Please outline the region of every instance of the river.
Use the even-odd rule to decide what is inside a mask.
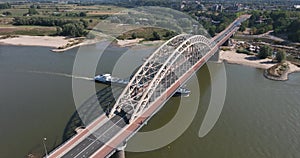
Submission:
[[[198,132],[209,103],[210,93],[210,79],[207,66],[202,67],[197,74],[201,92],[200,101],[197,114],[189,128],[175,141],[164,147],[153,151],[140,153],[130,152],[125,153],[128,158],[147,157],[168,157],[179,158],[187,156],[197,158],[201,157],[210,158],[281,158],[285,157],[294,158],[300,158],[300,73],[290,75],[290,80],[284,82],[272,81],[264,78],[261,70],[244,66],[225,64],[227,76],[227,90],[225,104],[219,120],[211,131],[203,138],[198,138]],[[0,97],[0,158],[18,158],[25,157],[30,153],[36,154],[43,153],[42,139],[46,137],[47,150],[51,150],[61,143],[66,126],[76,109],[72,95],[72,71],[77,48],[63,53],[51,53],[47,47],[0,46],[0,80],[1,84]],[[171,119],[177,111],[180,98],[176,97],[171,99],[159,113],[144,127],[142,131],[147,131],[161,127]],[[114,64],[126,49],[112,46],[105,52],[98,65],[97,73],[111,72]],[[132,57],[133,62],[140,63],[143,56],[147,56],[154,48],[148,49],[136,49],[129,53]],[[87,54],[98,54],[97,46],[86,46],[85,50]],[[73,76],[86,83],[95,84],[90,80],[93,76]],[[107,86],[96,83],[96,89],[101,90]],[[186,86],[193,90],[193,86],[189,81]]]

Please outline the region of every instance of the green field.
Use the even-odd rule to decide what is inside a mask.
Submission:
[[[60,24],[60,25],[55,22],[55,20],[65,21],[69,20],[73,22],[70,23],[80,23],[84,24],[84,30],[92,30],[116,37],[120,39],[129,39],[133,38],[133,33],[135,38],[143,38],[146,40],[163,39],[161,40],[167,39],[174,35],[174,33],[164,29],[154,28],[147,28],[141,25],[136,27],[135,22],[127,24],[128,18],[126,14],[128,13],[122,11],[127,9],[120,7],[107,5],[103,5],[81,6],[73,4],[30,4],[22,5],[14,5],[9,9],[1,9],[0,13],[8,12],[12,15],[2,16],[0,18],[0,35],[54,35],[57,33],[56,26],[63,28],[62,26],[66,24]],[[124,20],[118,23],[112,22],[112,19],[105,19],[111,15],[116,15],[116,13],[119,18]],[[133,18],[137,19],[146,18],[148,15],[142,15],[140,13]],[[27,14],[30,8],[34,8],[37,13],[31,14]],[[14,18],[17,17],[19,23],[14,23]],[[159,38],[154,38],[153,32],[154,33],[158,34]],[[40,23],[36,23],[37,20]],[[34,24],[35,26],[29,26]],[[38,25],[44,25],[42,26],[37,26]]]
[[[8,35],[12,34],[13,35],[17,34],[24,35],[53,35],[57,32],[55,27],[31,26],[13,26],[13,19],[16,17],[25,18],[36,17],[51,18],[55,19],[72,20],[82,20],[88,21],[88,25],[87,29],[91,29],[97,25],[100,22],[110,15],[119,13],[121,11],[125,9],[123,8],[115,6],[104,5],[82,6],[72,4],[34,4],[34,7],[38,14],[26,15],[33,3],[29,3],[24,5],[12,5],[10,9],[0,9],[0,15],[6,12],[12,13],[9,15],[4,15],[0,16],[0,35]],[[80,16],[79,17],[80,13],[85,13],[85,16]]]
[[[6,26],[0,25],[0,35],[29,35],[36,36],[51,35],[55,35],[56,33],[56,27],[52,27],[34,26],[17,26],[19,27],[11,26]]]
[[[121,11],[125,9],[120,7],[114,6],[102,6],[98,5],[90,6],[83,6],[71,5],[65,4],[67,5],[49,4],[41,4],[38,9],[36,4],[35,6],[35,10],[40,14],[34,15],[29,15],[32,17],[50,17],[64,19],[84,19],[98,21],[105,15],[109,15],[116,14]],[[8,16],[2,16],[1,15],[0,20],[6,19],[10,19],[14,17],[24,17],[25,14],[28,13],[28,9],[30,8],[31,4],[27,4],[29,5],[13,5],[11,9],[0,9],[0,13],[9,12],[12,14]],[[70,16],[66,16],[68,15],[77,14],[81,13],[82,12],[86,13],[86,16],[82,17]],[[0,22],[0,24],[4,24],[2,23]]]

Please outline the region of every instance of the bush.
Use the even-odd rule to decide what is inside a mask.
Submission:
[[[239,49],[235,52],[240,53],[250,55],[251,54],[250,51],[249,51],[245,49]]]
[[[7,16],[12,15],[12,13],[8,11],[4,12],[2,14]]]
[[[262,46],[258,54],[258,56],[260,59],[264,59],[267,58],[267,57],[272,55],[272,48],[269,46],[265,45],[263,46]]]
[[[10,9],[11,7],[12,6],[8,3],[3,3],[1,4],[0,5],[0,9]]]
[[[279,62],[285,61],[286,59],[286,52],[282,50],[278,50],[276,54],[276,58],[275,59]]]
[[[28,14],[31,15],[39,14],[35,8],[29,8],[28,10]]]
[[[88,15],[84,12],[80,12],[79,15],[81,17],[86,17]]]
[[[77,37],[84,36],[88,33],[85,31],[84,30],[84,26],[80,23],[69,23],[67,24],[66,24],[62,26],[62,30],[61,35],[73,37]]]
[[[153,33],[153,40],[160,40],[161,38],[159,34],[155,31]]]
[[[132,39],[136,39],[137,37],[136,33],[132,33],[131,38]]]

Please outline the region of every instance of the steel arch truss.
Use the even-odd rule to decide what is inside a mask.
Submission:
[[[132,78],[110,111],[109,116],[111,117],[115,114],[122,111],[126,112],[127,116],[131,121],[137,117],[141,115],[148,106],[157,99],[173,85],[177,80],[197,63],[201,59],[210,51],[213,45],[209,39],[208,40],[205,36],[199,35],[194,36],[190,35],[185,34],[179,35],[171,39],[159,48],[149,57]]]

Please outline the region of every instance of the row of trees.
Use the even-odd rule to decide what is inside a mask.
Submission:
[[[263,46],[262,46],[258,54],[258,56],[260,59],[264,59],[272,55],[274,50],[269,46],[265,45]],[[280,49],[278,49],[277,51],[276,49],[276,53],[275,60],[277,60],[279,62],[285,61],[286,59],[286,52],[284,50]]]
[[[276,34],[287,34],[290,41],[300,42],[300,26],[299,28],[300,21],[299,16],[300,18],[300,12],[292,11],[252,11],[252,15],[250,19],[242,24],[242,26],[241,31],[242,31],[247,27],[251,28],[253,34],[261,34],[271,30],[274,30],[275,35]]]
[[[153,31],[152,34],[153,37],[152,37],[146,40],[156,41],[154,40],[161,40],[161,38],[159,34],[157,33],[159,32]],[[138,34],[134,32],[134,33],[131,34],[131,39],[135,39],[139,36],[136,35]]]
[[[175,9],[179,9],[180,7],[180,1],[175,0],[132,0],[128,1],[112,0],[111,0],[103,2],[106,3],[111,4],[124,7],[129,8],[140,6],[158,6],[171,8]]]
[[[6,11],[1,14],[8,16],[12,15],[12,13],[8,11]]]
[[[287,27],[288,37],[291,41],[300,42],[300,19],[297,20],[293,22]]]
[[[31,25],[48,26],[61,26],[68,23],[82,23],[85,28],[89,27],[88,26],[88,21],[84,20],[85,19],[75,20],[62,19],[43,17],[32,17],[28,18],[20,17],[15,17],[13,20],[13,24],[16,25]]]
[[[66,36],[75,37],[85,36],[87,33],[88,32],[84,30],[88,27],[88,23],[87,21],[82,19],[78,20],[72,20],[58,19],[42,17],[33,17],[27,18],[21,17],[23,18],[17,17],[15,19],[14,17],[13,24],[16,25],[30,25],[49,26],[56,26],[57,28],[57,34]]]
[[[237,18],[237,15],[234,13],[221,13],[217,15],[216,14],[198,13],[199,12],[195,13],[195,16],[198,17],[200,22],[207,31],[208,29],[209,34],[212,36],[216,35],[214,34],[217,33],[218,33],[222,31],[232,22]]]
[[[15,17],[13,20],[13,24],[16,25],[31,25],[48,26],[61,26],[68,23],[77,22],[73,20],[58,19],[42,17],[32,17],[28,18],[20,17]]]
[[[61,27],[57,27],[57,34],[60,35],[74,37],[79,37],[87,35],[87,31],[85,31],[83,24],[79,23],[68,23],[66,24]]]
[[[40,13],[34,8],[29,8],[28,11],[28,13],[25,13],[24,16],[27,15],[37,15]]]
[[[86,17],[87,15],[87,13],[85,12],[82,12],[78,13],[66,13],[66,16],[69,17]]]
[[[10,9],[11,7],[12,6],[8,3],[0,3],[0,9]]]

